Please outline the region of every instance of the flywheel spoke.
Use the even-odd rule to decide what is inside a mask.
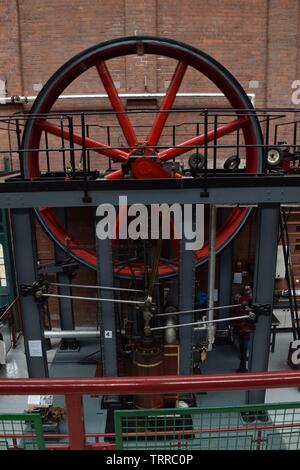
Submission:
[[[150,146],[155,146],[158,142],[169,114],[168,110],[171,110],[176,97],[176,95],[184,77],[187,68],[187,64],[183,62],[178,62],[174,73],[167,91],[166,95],[162,101],[160,108],[154,122],[147,139],[147,144]]]
[[[116,170],[106,175],[105,176],[104,178],[109,180],[122,179],[123,179],[123,174],[122,169],[118,169],[120,170]]]
[[[104,143],[95,140],[85,136],[85,144],[87,148],[91,149],[97,153],[110,157],[116,161],[125,162],[128,160],[129,156],[126,152],[118,149],[114,149]],[[46,132],[63,138],[70,141],[71,137],[71,132],[67,129],[62,129],[58,126],[45,120],[36,120],[35,125]],[[83,137],[77,133],[73,133],[72,135],[74,143],[79,145],[83,145]]]
[[[214,129],[207,133],[207,137],[204,133],[179,144],[174,148],[165,149],[158,153],[159,160],[164,161],[174,158],[183,154],[189,151],[194,147],[200,146],[210,142],[217,138],[217,139],[233,132],[243,127],[248,121],[248,117],[243,117],[232,121],[217,128],[216,133]]]
[[[124,106],[119,96],[116,88],[107,66],[104,61],[99,61],[96,65],[97,70],[106,91],[108,95],[110,101],[123,132],[125,138],[127,142],[130,147],[134,147],[138,142],[136,135],[128,116],[126,113]]]

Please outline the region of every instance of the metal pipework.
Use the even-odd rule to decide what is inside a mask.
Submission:
[[[100,337],[100,330],[90,330],[92,331],[86,330],[60,330],[56,331],[51,330],[47,331],[44,331],[44,336],[46,339],[61,338],[76,338],[95,337]]]
[[[52,282],[49,284],[56,286],[70,287],[81,288],[96,289],[118,291],[142,293],[145,291],[138,289],[125,288],[111,287],[104,286],[88,285],[72,284],[64,283],[52,283]]]
[[[174,344],[176,340],[176,329],[174,328],[175,322],[175,317],[170,316],[166,321],[165,339],[165,343],[168,344]]]
[[[15,96],[0,97],[0,104],[16,104],[34,102],[37,97],[37,95],[25,96],[13,95]],[[107,99],[109,95],[105,94],[73,94],[69,95],[60,95],[57,100],[70,100],[93,99]],[[120,93],[119,96],[121,98],[132,98],[136,99],[141,98],[162,98],[166,96],[166,93]],[[224,97],[224,93],[199,93],[196,92],[192,93],[177,93],[176,97],[191,98],[200,97],[198,98],[213,97]],[[256,95],[253,93],[249,93],[247,94],[251,101],[254,107]]]
[[[199,321],[190,323],[175,324],[171,327],[176,328],[178,328],[188,326],[196,326],[201,325],[212,324],[220,322],[225,322],[233,320],[233,321],[241,319],[249,319],[254,320],[256,315],[252,312],[248,313],[250,314],[240,316],[217,319]],[[168,326],[164,326],[160,327],[155,327],[149,329],[152,331],[164,330],[170,327]],[[208,325],[207,330],[210,329]]]
[[[210,205],[209,235],[209,255],[208,278],[208,321],[209,325],[207,331],[207,350],[211,352],[213,344],[215,340],[215,327],[212,321],[214,317],[214,298],[215,282],[216,260],[216,233],[217,213],[217,209],[215,205]]]

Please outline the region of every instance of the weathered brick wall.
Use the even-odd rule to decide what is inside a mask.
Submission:
[[[36,95],[41,87],[58,67],[75,54],[88,47],[105,40],[127,35],[149,34],[174,38],[195,46],[210,54],[231,71],[249,93],[255,92],[257,106],[291,106],[291,84],[296,79],[300,79],[300,37],[299,32],[300,0],[196,0],[113,0],[109,1],[79,0],[52,0],[48,2],[41,0],[1,0],[0,5],[0,79],[4,82],[8,95]],[[163,58],[149,57],[129,57],[110,60],[109,67],[120,93],[164,92],[174,70],[174,61]],[[66,89],[66,93],[100,93],[105,91],[96,72],[93,68]],[[190,92],[203,92],[218,91],[208,80],[189,70],[179,91]],[[107,109],[108,101],[60,102],[59,109]],[[39,257],[41,261],[53,258],[53,247],[38,227]],[[95,306],[76,304],[76,318],[78,322],[91,321],[95,313]],[[91,283],[96,282],[95,274],[82,268],[75,279]],[[236,242],[237,257],[244,258],[249,253],[240,237]],[[0,106],[0,114],[8,114],[22,110],[21,106]],[[144,124],[147,118],[140,114],[133,119],[135,123]],[[7,147],[6,134],[0,133],[1,148]],[[195,104],[201,107],[210,103],[198,99]],[[115,139],[122,142],[121,132],[116,131]],[[171,122],[176,123],[181,119],[173,117]],[[191,103],[180,100],[180,106]],[[253,256],[253,240],[249,246]],[[111,118],[106,124],[117,123]],[[243,233],[250,232],[246,224]],[[194,122],[195,116],[191,115],[188,119]],[[101,165],[94,159],[93,166]]]
[[[221,2],[214,0],[156,0],[136,2],[132,0],[92,1],[73,0],[45,2],[41,0],[2,0],[0,7],[0,34],[2,45],[0,49],[1,66],[0,79],[6,81],[8,94],[36,94],[40,85],[44,84],[54,71],[73,55],[90,46],[105,40],[126,35],[147,34],[170,37],[192,44],[210,54],[227,67],[237,78],[247,91],[251,91],[251,82],[258,81],[258,88],[252,89],[257,95],[257,105],[290,105],[291,82],[296,79],[299,68],[299,40],[298,27],[300,11],[298,0],[225,0]],[[164,91],[164,81],[170,79],[171,68],[160,66],[155,58],[146,61],[141,57],[114,60],[112,68],[115,81],[120,82],[120,91],[143,92],[146,86],[150,92]],[[101,87],[95,78],[94,70],[84,75],[84,80],[72,85],[69,92],[96,93]],[[199,91],[201,83],[197,81],[185,81],[190,91]],[[210,91],[206,82],[204,91]]]

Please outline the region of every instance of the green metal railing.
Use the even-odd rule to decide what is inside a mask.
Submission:
[[[39,413],[21,413],[17,414],[0,414],[0,450],[41,450],[45,449],[43,430],[41,417]]]
[[[115,411],[116,449],[121,450],[134,449],[143,450],[234,450],[295,450],[300,449],[300,403],[279,403],[277,404],[267,404],[204,408],[165,409]]]

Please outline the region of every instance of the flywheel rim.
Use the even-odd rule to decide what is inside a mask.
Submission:
[[[100,61],[135,53],[143,46],[145,54],[153,53],[186,62],[212,81],[226,97],[234,109],[254,109],[246,93],[238,82],[227,69],[207,54],[189,45],[170,39],[147,36],[134,36],[111,40],[97,45],[83,51],[72,58],[56,71],[41,90],[32,107],[31,114],[36,115],[48,114],[57,98],[73,80]],[[69,241],[74,246],[79,243],[60,224],[57,217],[52,209],[35,210],[40,222],[52,239],[64,250],[86,266],[96,269],[96,256],[93,251],[80,249],[68,249]],[[247,118],[247,124],[242,129],[246,146],[246,172],[256,174],[261,171],[263,158],[262,149],[262,135],[258,118],[252,111]],[[41,136],[43,131],[36,126],[37,117],[27,120],[22,141],[24,164],[24,174],[26,178],[39,178],[38,153],[29,149],[38,149]],[[243,226],[251,210],[244,208],[237,208],[232,210],[227,220],[217,232],[216,247],[217,252],[221,251],[234,237]],[[169,264],[162,260],[159,269],[160,278],[176,275],[178,268],[178,259],[174,258]],[[141,267],[137,267],[133,276],[132,268],[116,266],[114,271],[117,276],[126,278],[141,277]],[[206,241],[202,249],[196,252],[196,266],[206,263],[208,256],[208,242]]]

